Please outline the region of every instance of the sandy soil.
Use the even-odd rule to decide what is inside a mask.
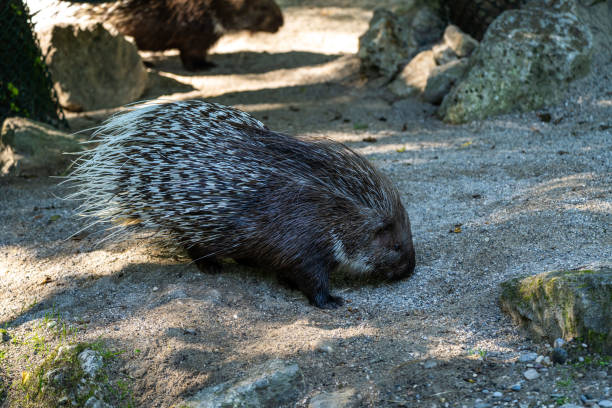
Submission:
[[[152,85],[145,97],[172,99],[202,98],[247,110],[271,128],[295,134],[323,135],[347,142],[378,165],[398,186],[412,222],[417,258],[416,275],[405,281],[383,286],[334,281],[334,291],[349,301],[347,306],[335,311],[316,310],[297,292],[291,292],[263,274],[228,264],[222,275],[204,275],[184,257],[143,240],[96,245],[97,238],[84,234],[68,239],[80,226],[74,203],[57,199],[66,192],[49,179],[0,179],[0,326],[7,327],[12,338],[27,338],[49,312],[59,313],[64,321],[76,328],[75,341],[101,340],[121,353],[109,370],[129,379],[136,406],[167,407],[178,404],[200,389],[239,377],[244,370],[275,357],[297,362],[305,378],[298,406],[306,406],[315,393],[351,387],[359,390],[362,406],[473,406],[479,402],[502,406],[555,406],[560,400],[578,403],[583,393],[601,399],[610,394],[611,368],[605,361],[575,366],[556,366],[542,371],[539,380],[523,381],[526,364],[515,361],[522,350],[546,352],[544,345],[530,342],[498,308],[499,283],[507,278],[551,270],[612,263],[612,78],[607,67],[612,61],[609,54],[597,54],[592,74],[575,85],[563,103],[539,112],[509,115],[461,126],[448,126],[433,117],[434,107],[415,100],[396,100],[382,88],[363,81],[355,56],[359,35],[365,30],[375,2],[284,2],[286,25],[277,35],[234,35],[223,38],[213,51],[214,70],[195,73],[184,71],[175,52],[142,54],[154,65]],[[7,354],[1,378],[7,385],[38,360],[36,355],[24,357],[26,347],[2,342],[0,350]],[[97,124],[109,112],[90,112],[69,117],[75,130]],[[321,342],[332,346],[331,353],[319,352]],[[521,391],[509,391],[509,387],[523,380]],[[541,120],[543,111],[551,115],[551,122]],[[504,394],[493,400],[495,390]]]

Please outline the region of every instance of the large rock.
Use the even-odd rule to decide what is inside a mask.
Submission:
[[[524,278],[516,278],[502,283],[501,306],[516,321],[526,328],[537,338],[546,338],[551,342],[558,337],[568,340],[575,338],[581,338],[595,349],[601,348],[604,352],[612,353],[612,268],[604,267],[598,270],[561,271],[544,273]]]
[[[443,39],[443,43],[447,45],[459,58],[470,56],[474,49],[478,46],[478,42],[468,34],[464,33],[457,26],[450,24],[452,25],[447,26],[444,32]]]
[[[406,97],[420,94],[424,91],[431,73],[436,68],[436,64],[432,50],[427,50],[419,53],[405,66],[395,80],[390,84],[389,89],[398,96],[402,97]]]
[[[143,94],[147,81],[147,72],[134,44],[121,35],[112,27],[99,23],[88,22],[83,24],[74,24],[64,23],[55,25],[40,33],[42,50],[54,81],[60,104],[68,110],[77,111],[86,111],[120,106],[135,101]]]
[[[426,2],[412,1],[407,1],[404,7],[393,12],[389,10],[380,8],[375,10],[368,29],[360,38],[358,55],[361,61],[362,70],[367,73],[374,73],[390,78],[396,74],[401,64],[410,60],[417,52],[420,47],[437,41],[441,36],[444,25],[437,12],[436,8]]]
[[[83,151],[83,147],[75,138],[75,136],[55,129],[48,125],[21,117],[6,118],[0,132],[0,175],[27,176],[45,176],[62,174],[70,164],[74,157],[63,153]]]
[[[244,374],[243,378],[200,390],[196,395],[186,402],[184,406],[192,408],[251,407],[272,407],[287,406],[297,400],[300,381],[299,367],[295,364],[289,364],[280,360],[272,360]]]
[[[471,58],[470,70],[466,76],[444,99],[438,114],[448,123],[461,123],[515,110],[528,111],[557,102],[563,95],[569,82],[587,73],[589,69],[593,39],[589,28],[581,22],[573,12],[551,7],[534,7],[518,10],[509,10],[500,15],[488,28],[480,45]]]
[[[464,75],[468,67],[468,60],[464,58],[454,60],[443,65],[437,66],[430,72],[422,96],[423,100],[436,105],[441,103],[444,97],[452,88]]]

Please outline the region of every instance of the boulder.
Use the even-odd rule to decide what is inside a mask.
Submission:
[[[487,30],[480,45],[471,57],[470,68],[463,80],[445,97],[438,113],[447,123],[462,123],[516,110],[528,111],[558,102],[572,80],[584,75],[589,71],[593,41],[591,32],[573,12],[551,7],[534,7],[506,11],[494,20]]]
[[[436,64],[432,50],[427,50],[419,53],[406,65],[394,81],[390,84],[389,89],[395,94],[400,97],[406,97],[421,94],[425,89],[431,72],[436,68]]]
[[[389,10],[380,8],[375,10],[368,29],[359,39],[359,48],[358,55],[360,59],[362,70],[367,73],[381,75],[391,79],[397,72],[401,64],[410,60],[422,46],[435,42],[441,37],[444,25],[435,8],[426,2],[408,1],[406,6],[393,12]]]
[[[83,150],[83,146],[76,140],[75,136],[55,129],[48,125],[21,117],[15,117],[4,120],[0,133],[0,175],[25,176],[39,176],[60,175],[67,169],[74,157],[63,153],[67,152],[77,152]]]
[[[500,299],[502,309],[511,315],[513,319],[527,329],[537,339],[545,338],[552,343],[557,338],[571,339],[580,338],[595,350],[601,349],[608,354],[612,353],[612,267],[602,267],[596,270],[577,270],[548,272],[524,278],[516,278],[502,283],[502,293]]]
[[[468,59],[465,58],[461,59],[456,59],[443,65],[437,66],[430,72],[422,97],[424,101],[434,104],[440,104],[445,96],[452,88],[464,75],[468,67]]]
[[[298,364],[290,364],[280,360],[272,360],[262,365],[256,367],[239,379],[203,389],[198,392],[182,406],[193,408],[242,407],[273,407],[294,405],[298,397],[298,390],[301,379]]]
[[[468,34],[462,32],[457,26],[450,24],[452,25],[447,26],[443,35],[443,43],[447,45],[454,53],[459,58],[470,56],[474,49],[478,46],[478,42]]]
[[[136,100],[143,94],[147,81],[147,72],[134,44],[110,26],[99,23],[88,22],[83,24],[63,23],[52,26],[39,34],[43,52],[57,91],[60,104],[69,111],[86,111],[121,106]]]

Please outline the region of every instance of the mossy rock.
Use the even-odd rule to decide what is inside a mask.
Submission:
[[[557,338],[571,339],[580,338],[597,351],[612,355],[612,268],[602,268],[598,270],[557,271],[544,273],[533,276],[512,279],[501,284],[502,290],[500,301],[502,309],[511,315],[513,319],[527,329],[537,339],[546,339],[551,342]]]
[[[470,58],[470,66],[466,75],[446,96],[437,114],[445,121],[454,124],[463,123],[513,111],[529,111],[557,103],[564,95],[569,83],[589,72],[593,45],[592,33],[575,14],[542,7],[506,11],[494,20],[487,30],[479,47]]]
[[[0,133],[0,176],[6,175],[32,177],[38,176],[61,175],[76,157],[64,153],[69,152],[79,152],[84,149],[75,135],[63,132],[48,125],[25,118],[14,117],[4,120]]]

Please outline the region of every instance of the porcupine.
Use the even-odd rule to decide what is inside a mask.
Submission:
[[[82,13],[102,17],[117,28],[123,34],[133,37],[139,49],[143,50],[158,51],[175,48],[179,49],[180,57],[184,67],[189,70],[207,69],[213,65],[207,59],[207,52],[223,34],[242,30],[275,33],[283,24],[283,17],[279,6],[272,0],[121,0],[100,3],[93,0],[66,0],[74,2],[89,2],[97,5],[83,8]]]
[[[81,214],[118,224],[124,232],[144,228],[159,231],[184,247],[200,269],[206,271],[219,269],[220,258],[234,258],[237,262],[268,268],[275,271],[280,281],[303,292],[313,305],[322,308],[335,308],[343,303],[342,299],[329,293],[329,276],[332,271],[339,269],[358,275],[394,280],[411,275],[416,264],[409,219],[394,184],[364,158],[342,144],[326,139],[299,138],[269,130],[262,122],[237,109],[200,101],[186,101],[164,104],[150,103],[110,118],[95,131],[93,140],[100,142],[96,147],[83,153],[75,163],[75,169],[69,178],[76,190],[71,197],[82,200]]]

